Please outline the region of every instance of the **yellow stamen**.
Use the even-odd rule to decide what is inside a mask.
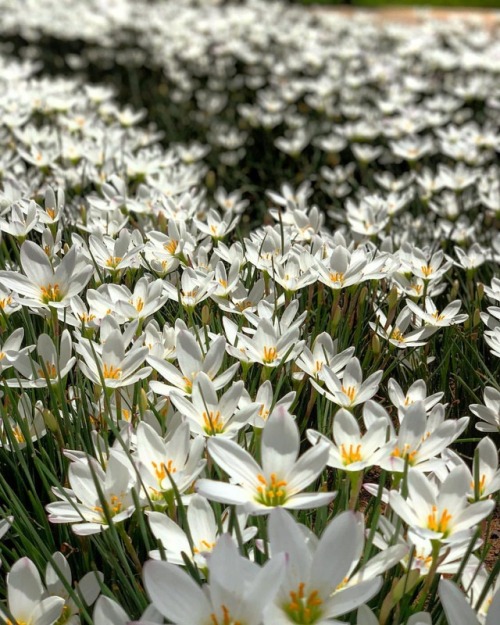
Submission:
[[[331,273],[330,272],[329,277],[332,282],[339,282],[342,286],[344,282],[344,273],[340,272],[334,272],[336,273]]]
[[[278,480],[276,473],[271,473],[269,481],[261,474],[256,475],[260,484],[257,488],[258,495],[256,497],[256,501],[267,506],[278,506],[283,504],[287,499],[286,487],[288,483],[284,480]]]
[[[210,411],[208,413],[203,411],[202,416],[204,425],[203,426],[204,430],[207,434],[211,436],[219,434],[224,431],[225,425],[221,415],[220,411]]]
[[[355,462],[360,462],[363,460],[361,452],[362,445],[360,444],[356,445],[350,444],[348,450],[345,444],[341,444],[340,448],[342,461],[345,466]]]
[[[284,610],[290,618],[292,622],[305,625],[309,625],[315,622],[321,617],[322,613],[321,606],[323,602],[319,595],[319,590],[313,590],[306,595],[305,592],[305,584],[301,582],[296,591],[289,591],[290,602],[282,606]]]
[[[111,256],[106,260],[106,266],[111,269],[116,269],[118,265],[123,259],[123,257]]]
[[[110,379],[117,380],[121,378],[122,374],[122,369],[119,367],[115,367],[114,365],[110,365],[104,364],[103,367],[103,377],[106,379]]]
[[[230,614],[229,610],[226,606],[222,604],[221,606],[222,614],[222,620],[218,619],[215,613],[212,613],[210,616],[211,625],[243,625],[242,621],[237,621],[232,618]]]
[[[45,365],[46,370],[48,378],[53,379],[57,378],[57,374],[58,374],[56,365],[54,363],[46,362]],[[39,368],[38,373],[40,377],[45,377],[45,374],[43,368]]]
[[[275,362],[278,357],[277,347],[269,347],[265,346],[263,349],[263,361],[265,364],[269,364]]]
[[[3,310],[9,305],[12,303],[12,296],[7,296],[9,297],[0,299],[0,308]]]
[[[174,255],[176,251],[178,245],[178,241],[173,239],[168,242],[169,243],[164,244],[164,249],[170,253],[170,254]]]
[[[415,459],[417,454],[417,450],[410,451],[410,445],[406,442],[402,448],[396,447],[391,454],[392,457],[402,458],[403,460],[407,459],[409,464],[412,465],[415,463]]]
[[[352,386],[350,386],[346,387],[342,385],[341,387],[341,391],[347,396],[351,403],[352,402],[353,402],[356,395],[356,388]]]
[[[405,339],[401,331],[397,327],[390,333],[390,338],[399,342],[405,342]]]
[[[41,294],[41,298],[42,302],[47,304],[50,302],[59,302],[63,299],[63,295],[60,290],[59,284],[50,284],[44,287],[40,287]]]
[[[428,515],[427,528],[435,532],[441,533],[445,535],[449,532],[449,523],[453,516],[445,508],[438,517],[437,511],[437,507],[433,505],[431,514]]]
[[[154,461],[151,462],[153,468],[157,479],[159,483],[163,481],[167,476],[169,474],[176,473],[177,469],[173,464],[173,460],[171,459],[166,462],[158,463]]]

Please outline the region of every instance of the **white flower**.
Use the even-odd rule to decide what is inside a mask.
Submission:
[[[285,556],[276,556],[262,567],[241,556],[232,538],[224,534],[219,539],[208,561],[209,573],[209,582],[204,589],[200,588],[190,576],[177,566],[168,562],[150,561],[144,565],[144,583],[153,605],[160,613],[172,623],[179,625],[195,625],[243,623],[247,625],[260,625],[265,611],[278,591],[285,571]]]
[[[39,573],[32,561],[25,556],[14,563],[6,578],[7,588],[7,600],[8,614],[0,607],[0,615],[6,625],[14,625],[18,624],[29,625],[54,625],[61,615],[65,601],[62,597],[47,597]],[[14,623],[10,620],[9,616],[14,617]]]
[[[323,442],[306,451],[299,459],[299,448],[300,444],[298,427],[290,414],[281,405],[269,418],[263,429],[261,445],[262,468],[251,455],[232,440],[216,437],[211,438],[207,445],[210,455],[215,461],[232,479],[232,484],[206,479],[197,480],[196,491],[211,500],[244,506],[245,511],[254,514],[266,514],[274,507],[286,507],[292,509],[306,509],[327,505],[336,495],[332,492],[324,492],[318,493],[300,492],[317,479],[325,467],[328,456],[328,448]]]

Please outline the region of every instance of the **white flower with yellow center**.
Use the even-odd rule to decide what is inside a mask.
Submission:
[[[316,445],[299,457],[300,438],[298,428],[292,416],[284,407],[280,406],[272,413],[263,429],[261,447],[262,467],[257,463],[251,455],[232,440],[212,437],[207,444],[210,455],[213,459],[231,478],[231,483],[205,479],[197,480],[196,491],[210,500],[244,506],[245,511],[251,514],[266,514],[275,507],[284,507],[292,509],[308,509],[327,505],[336,495],[332,492],[301,492],[318,478],[326,465],[328,454],[328,446],[323,443]]]
[[[407,481],[408,495],[406,500],[399,491],[391,490],[389,497],[389,502],[394,511],[411,529],[424,538],[446,542],[454,542],[464,540],[472,535],[478,523],[489,515],[495,506],[495,502],[491,500],[469,504],[467,497],[470,486],[470,478],[464,467],[455,467],[439,486],[432,482],[417,469],[409,468]]]

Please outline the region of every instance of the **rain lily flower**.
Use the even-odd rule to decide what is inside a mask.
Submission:
[[[208,560],[209,582],[202,590],[189,575],[177,566],[168,562],[150,561],[144,565],[144,584],[153,605],[161,614],[171,622],[180,625],[194,625],[242,623],[246,625],[260,625],[264,613],[278,591],[285,572],[285,554],[275,556],[262,567],[242,557],[230,535],[223,535],[219,539]]]
[[[358,358],[352,358],[347,364],[343,373],[342,380],[329,367],[325,365],[322,370],[322,378],[325,383],[325,387],[320,386],[315,380],[311,379],[311,382],[316,389],[334,403],[345,408],[350,408],[365,402],[373,397],[377,391],[383,374],[381,370],[371,374],[363,383],[363,376],[360,364]]]
[[[53,493],[63,501],[47,504],[46,509],[49,514],[49,521],[53,523],[71,523],[73,531],[79,535],[90,535],[108,529],[108,518],[112,518],[114,525],[130,517],[135,509],[131,490],[135,487],[136,477],[127,458],[123,452],[112,449],[105,471],[96,460],[90,457],[86,460],[77,460],[71,463],[68,472],[68,479],[71,489],[53,488]],[[102,498],[96,486],[97,482],[102,493]]]
[[[43,586],[40,575],[30,558],[25,557],[18,560],[12,567],[6,578],[7,588],[7,599],[8,615],[0,606],[0,615],[6,625],[54,625],[61,615],[65,601],[62,597],[47,596],[46,590]],[[14,621],[10,620],[10,616],[14,617]]]
[[[470,488],[470,479],[466,470],[462,467],[457,467],[451,471],[442,484],[436,485],[427,478],[418,470],[410,468],[408,472],[408,496],[405,500],[400,492],[392,490],[389,499],[391,507],[415,533],[425,538],[448,543],[464,540],[472,535],[475,526],[483,519],[489,515],[495,506],[495,502],[491,500],[468,504],[467,496]]]
[[[480,422],[475,424],[476,429],[483,432],[496,432],[500,431],[500,392],[496,389],[494,387],[486,386],[484,390],[484,405],[478,404],[473,404],[469,406],[471,412],[485,423]]]
[[[208,479],[199,479],[196,485],[197,492],[207,498],[219,502],[244,506],[245,511],[251,514],[267,514],[273,507],[284,507],[292,509],[304,509],[313,508],[328,504],[336,494],[332,492],[310,493],[301,491],[316,480],[326,466],[328,455],[328,448],[323,442],[306,451],[299,459],[299,431],[292,416],[281,405],[269,418],[263,429],[261,445],[262,466],[259,465],[251,455],[232,440],[216,437],[209,440],[207,445],[211,458],[230,476],[232,484]]]
[[[308,440],[313,444],[323,440],[329,447],[328,466],[347,471],[360,471],[370,466],[379,465],[390,452],[389,445],[387,438],[388,424],[386,418],[378,418],[376,413],[370,414],[369,407],[363,411],[366,433],[362,436],[357,419],[347,409],[341,409],[335,414],[333,424],[333,442],[319,432],[311,429],[307,430]]]
[[[215,385],[205,373],[199,372],[194,382],[190,399],[188,399],[176,391],[170,392],[170,398],[175,407],[187,418],[191,431],[194,435],[209,436],[225,436],[234,437],[238,431],[253,419],[259,410],[256,404],[249,404],[238,410],[238,406],[243,393],[245,383],[241,380],[232,384],[231,388],[219,398],[215,389]]]
[[[264,624],[269,625],[276,623],[297,623],[305,625],[335,623],[334,618],[351,611],[367,601],[377,592],[381,585],[381,577],[377,576],[364,580],[360,579],[349,588],[343,587],[354,564],[358,562],[363,552],[364,540],[364,527],[363,518],[360,513],[346,512],[337,515],[329,524],[318,542],[311,545],[304,542],[304,534],[295,520],[284,510],[276,510],[271,513],[268,524],[268,532],[273,559],[279,553],[286,554],[288,563],[285,576],[274,601],[266,610]]]
[[[439,585],[439,594],[449,625],[496,625],[500,620],[500,592],[497,591],[491,602],[484,620],[478,617],[458,587],[452,581],[445,579],[441,579]]]
[[[0,279],[3,285],[21,296],[20,303],[37,308],[63,308],[69,306],[72,297],[79,294],[86,286],[93,272],[93,267],[85,262],[78,252],[76,246],[72,247],[54,270],[45,252],[37,245],[30,241],[26,241],[22,244],[20,253],[21,265],[25,275],[12,271],[0,271]]]
[[[143,421],[138,424],[136,435],[136,450],[134,455],[143,485],[149,498],[158,505],[166,505],[165,494],[172,492],[172,481],[180,493],[185,492],[194,482],[205,466],[206,460],[202,458],[204,447],[203,438],[199,436],[194,439],[190,439],[189,426],[186,422],[181,422],[175,429],[171,430],[169,437],[165,439],[148,424]]]
[[[213,510],[207,500],[196,493],[190,498],[187,513],[187,520],[189,528],[190,537],[173,521],[163,513],[151,511],[148,514],[148,521],[152,532],[156,539],[162,543],[167,561],[184,567],[183,553],[191,559],[203,570],[207,567],[207,555],[211,553],[217,542],[219,534],[219,530]],[[257,527],[244,528],[247,515],[240,513],[237,515],[240,532],[245,543],[257,534]],[[158,560],[162,560],[160,550],[149,551],[149,557]],[[224,514],[222,528],[226,533],[230,514]]]

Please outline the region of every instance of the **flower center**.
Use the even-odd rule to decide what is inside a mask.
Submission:
[[[399,342],[403,342],[406,340],[405,339],[402,333],[399,328],[396,327],[390,334],[390,338]]]
[[[208,413],[203,411],[202,416],[204,425],[203,426],[206,433],[210,435],[216,435],[222,433],[224,430],[225,425],[221,415],[220,411],[210,411]]]
[[[346,387],[343,384],[341,387],[341,392],[342,392],[347,396],[351,403],[352,402],[353,402],[356,395],[356,389],[354,386],[350,386]]]
[[[12,433],[14,437],[18,443],[22,443],[26,442],[26,440],[19,426],[17,425],[12,427]]]
[[[441,321],[446,317],[442,314],[438,314],[440,313],[437,311],[433,313],[432,314],[431,316],[437,321]]]
[[[114,256],[110,256],[106,261],[106,266],[111,269],[116,269],[118,265],[123,259],[122,257]]]
[[[121,378],[122,374],[122,369],[119,367],[115,367],[114,365],[110,365],[104,364],[103,367],[103,377],[106,379],[110,379],[117,380]]]
[[[134,305],[137,312],[141,312],[143,310],[144,306],[144,300],[140,297],[138,297],[135,302]]]
[[[363,460],[361,452],[362,445],[360,444],[356,445],[350,444],[348,450],[345,444],[341,444],[340,448],[342,461],[344,465],[347,465],[355,462],[359,462]]]
[[[273,363],[278,357],[277,347],[269,347],[265,346],[263,350],[264,355],[263,356],[263,362],[267,364]]]
[[[55,364],[49,362],[45,362],[45,366],[46,374],[45,373],[42,367],[38,369],[38,373],[40,377],[44,377],[46,376],[50,379],[54,379],[57,378],[57,368]]]
[[[278,480],[276,473],[271,473],[269,481],[261,474],[258,474],[257,478],[260,483],[257,489],[258,494],[255,501],[267,506],[278,506],[283,504],[287,499],[286,488],[287,482],[284,480]]]
[[[164,249],[170,253],[170,254],[174,255],[176,251],[178,243],[178,241],[171,239],[168,243],[164,244]]]
[[[111,495],[109,502],[106,502],[110,516],[114,516],[118,514],[122,510],[123,504],[120,498],[115,495]],[[104,518],[104,512],[103,507],[99,506],[94,506],[93,510],[98,513]]]
[[[7,298],[0,299],[0,308],[3,310],[9,305],[12,303],[12,296],[8,296]]]
[[[423,265],[425,266],[421,266],[421,270],[425,277],[428,278],[433,272],[433,268],[428,265]]]
[[[432,507],[432,512],[428,515],[427,524],[428,529],[446,535],[449,531],[449,523],[452,518],[452,516],[445,507],[439,516],[438,514],[436,505]]]
[[[50,302],[60,302],[63,298],[63,294],[61,293],[59,285],[57,284],[48,284],[50,285],[40,287],[41,295],[41,299],[43,303],[47,304]]]
[[[159,482],[163,481],[167,476],[169,474],[176,473],[177,469],[173,465],[173,460],[171,459],[167,461],[167,463],[163,462],[159,463],[152,461],[151,463],[158,481]]]
[[[486,475],[482,474],[481,478],[480,478],[478,490],[480,496],[482,495],[485,489],[486,479]],[[470,484],[472,490],[475,491],[475,482],[473,479]]]
[[[396,447],[391,454],[392,457],[401,458],[405,461],[407,459],[409,464],[412,465],[415,463],[416,456],[417,454],[417,450],[410,451],[410,445],[407,443],[405,443],[402,448]]]
[[[220,620],[215,613],[210,614],[211,624],[214,625],[244,625],[241,621],[234,620],[231,616],[229,610],[226,606],[222,604],[221,606],[222,616]]]
[[[323,602],[317,590],[313,590],[306,596],[304,589],[305,585],[302,581],[296,591],[289,591],[291,601],[282,607],[293,623],[308,625],[315,623],[321,617],[322,611],[320,607]]]
[[[341,286],[344,282],[344,273],[342,272],[334,272],[336,273],[331,273],[330,272],[329,277],[332,282],[336,282],[341,284]]]
[[[216,544],[215,542],[205,541],[207,540],[201,540],[198,547],[194,546],[193,549],[193,553],[195,554],[204,553],[212,551]]]

